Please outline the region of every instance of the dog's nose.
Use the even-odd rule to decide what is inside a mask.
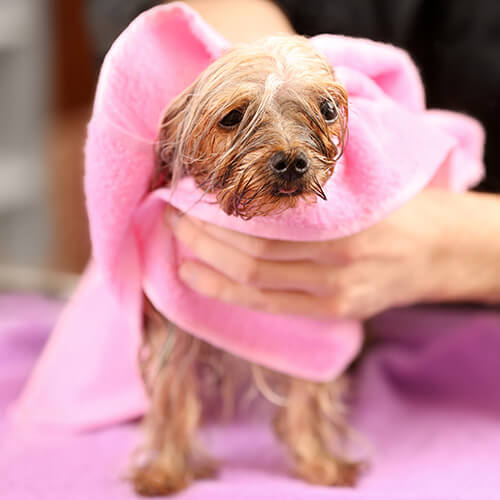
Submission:
[[[273,171],[280,176],[285,176],[291,179],[298,178],[305,174],[309,168],[309,160],[306,154],[301,151],[296,153],[288,154],[282,151],[278,151],[271,156],[269,163]]]

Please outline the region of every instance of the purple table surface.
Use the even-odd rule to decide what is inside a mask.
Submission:
[[[369,335],[376,340],[361,361],[355,375],[354,388],[353,422],[369,442],[372,450],[371,466],[355,489],[313,487],[288,476],[282,448],[277,444],[264,417],[241,420],[204,428],[204,440],[223,465],[217,479],[202,481],[174,498],[181,500],[265,500],[269,499],[310,500],[500,500],[500,310],[420,308],[386,312],[371,323]],[[130,453],[138,439],[137,424],[132,423],[85,434],[69,434],[21,429],[9,423],[6,410],[19,393],[61,309],[60,303],[36,296],[22,295],[0,295],[0,499],[5,500],[125,500],[136,498],[124,478]],[[64,377],[71,377],[71,373],[60,373]]]

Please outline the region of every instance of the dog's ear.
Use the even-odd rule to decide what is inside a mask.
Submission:
[[[194,89],[194,84],[173,100],[164,112],[161,121],[157,140],[154,147],[155,159],[155,165],[150,187],[152,190],[168,186],[177,181],[183,175],[183,166],[178,149],[182,147],[182,125],[185,120],[189,104],[192,98]]]

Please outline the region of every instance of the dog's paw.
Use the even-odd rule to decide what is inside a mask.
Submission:
[[[322,456],[313,461],[299,464],[297,469],[297,473],[301,478],[310,483],[318,485],[329,486],[350,487],[354,486],[361,472],[361,464],[354,462],[346,462],[327,456]]]
[[[217,468],[215,462],[208,459],[198,460],[185,468],[174,472],[172,467],[167,467],[163,464],[153,462],[136,469],[133,474],[132,480],[136,493],[142,496],[164,496],[176,493],[186,488],[196,479],[207,479],[215,477],[217,473]]]
[[[200,462],[193,465],[194,475],[195,479],[211,479],[217,476],[217,466],[215,462],[211,460],[205,460]]]
[[[133,485],[137,494],[150,497],[157,496],[163,496],[172,494],[182,490],[189,486],[195,476],[189,471],[183,473],[172,474],[163,467],[155,464],[149,464],[136,470],[132,478]]]

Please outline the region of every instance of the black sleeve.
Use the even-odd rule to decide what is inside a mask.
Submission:
[[[464,112],[480,120],[486,128],[487,138],[485,157],[487,177],[478,189],[500,193],[500,72],[500,0],[307,0],[277,0],[298,32],[310,36],[321,33],[337,33],[358,37],[365,37],[399,46],[407,50],[419,66],[426,90],[429,107],[448,109]]]
[[[85,18],[88,29],[91,45],[95,55],[97,64],[99,65],[113,42],[123,30],[127,27],[130,22],[142,12],[152,7],[161,3],[161,0],[86,0],[84,4],[85,6]]]

